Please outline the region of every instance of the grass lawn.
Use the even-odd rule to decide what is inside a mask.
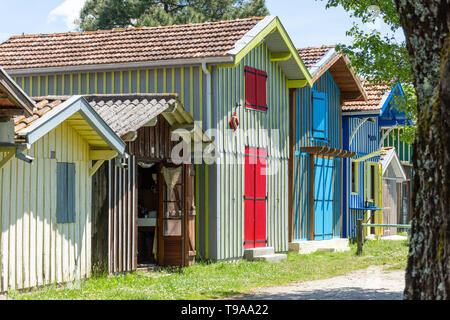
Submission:
[[[181,299],[191,300],[196,299],[210,299],[223,298],[247,293],[256,287],[282,285],[294,282],[327,278],[345,274],[351,271],[368,267],[372,265],[384,265],[397,269],[405,269],[408,249],[405,241],[395,241],[378,240],[366,242],[364,246],[364,255],[356,256],[356,244],[351,244],[351,251],[336,253],[318,252],[307,255],[301,255],[293,253],[288,253],[288,259],[279,263],[253,262],[242,261],[231,263],[224,262],[212,263],[199,262],[190,267],[175,269],[162,268],[161,270],[149,272],[138,272],[122,275],[111,276],[103,275],[65,285],[52,285],[42,288],[19,292],[15,291],[9,293],[9,298],[18,299],[41,299],[45,300],[62,299],[66,300],[75,299],[100,300],[117,299],[162,299],[166,300]]]

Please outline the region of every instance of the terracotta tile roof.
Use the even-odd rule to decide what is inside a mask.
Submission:
[[[334,45],[325,45],[321,46],[315,47],[310,47],[301,49],[297,49],[301,58],[306,66],[308,68],[309,68],[319,61],[319,60],[323,58],[326,53],[331,49],[337,47]]]
[[[38,119],[45,115],[46,113],[55,108],[68,99],[69,99],[69,96],[50,96],[44,97],[31,98],[36,102],[37,108],[34,108],[32,116],[25,116],[23,115],[14,117],[15,133],[16,137],[20,136],[20,131],[21,131],[32,124]]]
[[[365,80],[360,80],[367,94],[368,98],[367,102],[353,101],[349,101],[344,103],[342,109],[344,111],[363,111],[380,110],[382,106],[380,104],[383,98],[388,91],[390,87],[387,85],[377,85],[369,83],[369,81]]]
[[[243,19],[193,24],[167,26],[117,29],[102,31],[63,33],[14,36],[0,45],[0,63],[6,70],[17,69],[58,67],[107,64],[197,58],[226,56],[228,51],[234,48],[236,42],[265,17],[255,17]]]
[[[84,98],[116,134],[121,137],[132,131],[136,131],[148,123],[152,119],[179,102],[177,94],[138,94],[134,95],[90,95],[84,96]]]
[[[145,125],[153,118],[166,110],[175,104],[179,103],[177,94],[146,94],[124,95],[85,95],[83,97],[117,135],[121,137],[130,131],[134,131]],[[44,97],[37,97],[31,98],[36,102],[37,108],[34,109],[32,116],[16,116],[14,120],[16,138],[20,136],[20,132],[42,117],[48,112],[57,107],[70,98],[70,96],[48,96]]]

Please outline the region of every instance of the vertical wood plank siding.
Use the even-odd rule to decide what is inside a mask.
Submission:
[[[198,255],[202,257],[213,259],[231,259],[243,257],[243,184],[243,166],[234,163],[243,160],[242,156],[246,145],[268,149],[268,164],[273,167],[279,166],[278,174],[268,177],[267,230],[269,245],[274,247],[276,251],[287,251],[288,241],[288,206],[287,199],[289,144],[289,119],[287,79],[277,63],[269,61],[269,50],[265,44],[261,44],[252,50],[237,67],[229,68],[209,66],[212,76],[212,110],[207,110],[207,76],[203,73],[200,65],[188,65],[180,67],[149,69],[117,70],[98,72],[67,74],[35,74],[15,79],[29,95],[36,96],[46,90],[56,95],[86,94],[131,93],[174,92],[178,94],[186,109],[202,126],[205,131],[209,129],[206,115],[210,114],[212,127],[221,130],[222,135],[215,142],[224,165],[196,165],[196,191]],[[257,112],[240,107],[236,109],[236,104],[245,100],[244,73],[245,65],[262,70],[268,73],[267,92],[267,100],[269,108],[267,113]],[[224,137],[225,129],[228,129],[228,121],[233,111],[237,112],[240,122],[240,129],[254,129],[248,136],[239,131],[228,143]],[[269,128],[269,136],[257,133],[260,128]],[[44,80],[38,93],[37,79],[39,75]],[[279,130],[279,138],[274,135],[274,130]]]
[[[288,251],[288,203],[287,193],[288,183],[289,133],[289,112],[287,79],[279,66],[276,62],[270,62],[270,52],[265,44],[260,44],[247,55],[240,64],[232,68],[213,68],[213,104],[214,108],[213,123],[222,133],[217,142],[217,148],[219,152],[221,164],[217,166],[217,178],[212,185],[217,185],[217,203],[211,203],[215,199],[210,199],[210,208],[217,207],[216,212],[209,212],[215,222],[209,230],[209,239],[217,245],[209,247],[209,257],[215,259],[235,259],[243,256],[244,248],[244,155],[246,146],[268,149],[268,169],[279,168],[276,174],[267,176],[267,211],[266,216],[267,226],[268,246],[274,247],[275,251]],[[246,66],[267,72],[267,96],[268,112],[261,112],[244,108],[245,96],[244,70]],[[229,121],[233,112],[237,113],[240,122],[239,129],[232,136],[226,137],[224,133],[229,129]],[[259,129],[268,129],[265,134]],[[277,129],[280,136],[275,135]]]
[[[349,209],[352,208],[364,208],[364,181],[365,177],[364,172],[366,162],[379,162],[381,157],[377,156],[359,163],[358,188],[358,194],[351,194],[350,175],[351,159],[344,159],[344,197],[347,203],[343,211],[343,220],[345,225],[343,229],[343,236],[351,238],[356,237],[357,219],[367,218],[367,211],[359,209]],[[366,116],[357,117],[355,116],[343,116],[344,148],[358,153],[353,159],[357,159],[378,150],[380,136],[379,135],[378,117],[374,115],[375,122],[366,121],[358,130],[350,146],[349,141],[351,133]],[[376,213],[377,221],[382,213],[378,211]]]
[[[28,152],[35,160],[31,165],[17,159],[12,159],[0,172],[0,208],[1,212],[0,271],[0,291],[25,288],[58,282],[65,282],[89,276],[91,268],[91,215],[91,180],[89,176],[89,147],[85,140],[67,123],[63,123],[33,144]],[[75,163],[76,171],[76,192],[75,207],[76,219],[75,223],[58,224],[56,218],[56,198],[57,194],[56,177],[57,162]],[[51,151],[56,151],[56,159],[51,159]]]
[[[405,142],[400,139],[401,134],[404,129],[400,128],[396,128],[391,131],[384,141],[383,144],[384,147],[391,147],[389,146],[395,147],[400,161],[407,162],[412,165],[412,145]],[[381,137],[386,133],[387,129],[381,129],[380,136]]]
[[[295,106],[295,120],[296,126],[294,129],[294,160],[293,221],[293,241],[314,240],[309,238],[310,218],[310,186],[309,184],[311,172],[309,171],[310,161],[313,161],[310,155],[301,152],[301,147],[326,146],[338,149],[342,149],[341,142],[341,129],[342,122],[340,112],[340,91],[333,79],[329,71],[327,71],[314,83],[313,88],[305,87],[297,89],[294,94]],[[312,138],[312,90],[327,94],[327,102],[328,118],[327,122],[328,137],[327,141],[319,141]],[[341,231],[340,223],[341,217],[341,200],[340,183],[342,175],[341,160],[335,157],[333,160],[335,182],[334,183],[333,222],[333,237],[340,237]]]

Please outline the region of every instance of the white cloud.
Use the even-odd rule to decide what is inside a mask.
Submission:
[[[72,30],[76,28],[74,21],[79,17],[80,12],[83,7],[86,0],[64,0],[64,2],[50,12],[48,16],[48,22],[53,22],[60,18],[62,18],[69,29]]]

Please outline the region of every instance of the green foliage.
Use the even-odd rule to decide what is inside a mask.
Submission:
[[[393,35],[396,31],[401,30],[400,20],[393,0],[319,0],[327,2],[326,8],[342,6],[352,17],[360,19],[364,23],[371,22],[374,17],[373,5],[379,7],[379,17],[389,28],[392,34],[386,35],[382,35],[378,30],[368,31],[362,30],[360,26],[354,23],[351,29],[347,31],[346,35],[353,38],[353,43],[350,45],[340,45],[336,48],[343,52],[350,59],[352,66],[359,75],[364,78],[375,84],[383,83],[394,87],[397,82],[401,83],[404,90],[407,101],[405,102],[397,101],[396,108],[406,112],[415,122],[417,115],[417,102],[415,90],[413,84],[413,78],[408,53],[405,42],[398,42]],[[415,126],[405,127],[404,133],[401,137],[404,142],[412,143],[416,129]]]
[[[196,23],[208,21],[228,20],[232,19],[268,15],[268,11],[265,5],[265,0],[217,0],[213,1],[205,0],[87,0],[81,12],[80,17],[77,22],[81,30],[88,31],[94,30],[120,28],[132,26],[142,27],[143,26],[160,26],[177,24]]]

